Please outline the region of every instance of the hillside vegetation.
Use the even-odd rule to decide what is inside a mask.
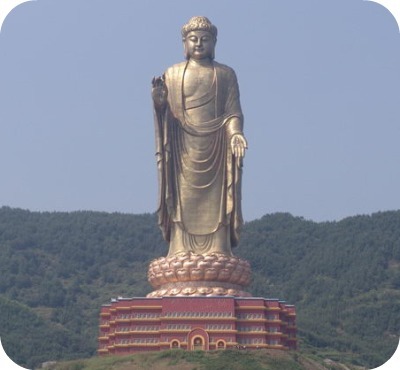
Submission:
[[[0,213],[0,334],[5,350],[16,363],[31,368],[50,360],[62,360],[93,356],[96,352],[99,307],[114,297],[144,296],[152,290],[145,277],[150,260],[166,254],[167,248],[156,225],[156,218],[153,214],[135,215],[96,212],[42,213],[2,207]],[[240,245],[234,253],[249,260],[254,271],[253,284],[250,290],[254,296],[284,299],[297,307],[300,344],[302,350],[312,355],[371,368],[380,365],[390,358],[397,346],[400,330],[400,210],[348,218],[338,222],[316,223],[286,214],[273,214],[245,224]]]
[[[243,351],[228,350],[224,351],[214,351],[206,352],[200,351],[190,352],[179,350],[171,350],[162,352],[150,353],[143,353],[127,356],[121,356],[99,357],[86,360],[78,360],[54,364],[47,370],[78,370],[146,370],[150,369],[155,370],[366,370],[365,368],[352,365],[347,365],[331,360],[318,361],[307,355],[300,354],[296,351],[288,352],[277,350]]]

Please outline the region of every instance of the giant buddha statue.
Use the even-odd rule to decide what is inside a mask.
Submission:
[[[248,284],[251,269],[247,262],[232,255],[232,248],[238,244],[240,229],[243,223],[241,209],[241,188],[242,164],[247,143],[243,133],[243,116],[240,104],[238,83],[234,70],[214,60],[218,29],[205,17],[193,17],[182,27],[182,37],[186,61],[172,66],[160,77],[153,79],[152,95],[154,103],[156,138],[156,153],[159,181],[159,192],[158,221],[164,237],[169,245],[168,255],[152,262],[149,271],[149,279],[153,286],[160,289],[149,296],[178,295],[246,295],[240,288]]]

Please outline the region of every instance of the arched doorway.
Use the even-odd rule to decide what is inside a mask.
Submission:
[[[200,336],[194,336],[192,340],[192,349],[195,350],[204,350],[204,339]]]
[[[188,346],[188,350],[201,350],[208,351],[209,349],[209,338],[208,334],[204,329],[200,328],[194,328],[188,335],[187,340]]]

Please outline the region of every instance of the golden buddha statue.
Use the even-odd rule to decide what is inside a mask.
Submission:
[[[154,103],[156,138],[156,151],[159,180],[159,192],[158,221],[164,237],[169,244],[168,260],[184,256],[190,259],[199,259],[211,255],[228,260],[243,261],[233,256],[231,248],[238,244],[239,232],[243,222],[241,211],[241,188],[242,162],[247,144],[243,131],[243,118],[239,98],[239,90],[235,72],[228,66],[218,63],[214,59],[217,36],[217,28],[205,17],[193,17],[182,27],[182,34],[186,61],[175,65],[167,69],[163,76],[153,79],[152,95]],[[191,271],[192,278],[181,276],[184,281],[197,280]],[[179,280],[174,269],[172,281]],[[150,269],[149,275],[156,273]]]
[[[243,118],[239,98],[239,91],[235,73],[231,68],[213,61],[217,34],[217,28],[205,17],[193,17],[182,29],[183,42],[187,61],[170,67],[163,76],[153,81],[153,94],[156,122],[157,150],[159,177],[159,206],[158,211],[159,223],[165,239],[169,242],[169,256],[182,252],[206,253],[215,252],[231,255],[231,247],[236,246],[239,238],[239,231],[242,224],[241,205],[241,174],[242,160],[247,144],[242,132]]]

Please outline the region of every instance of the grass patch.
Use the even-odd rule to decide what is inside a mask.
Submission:
[[[134,355],[122,356],[115,356],[95,357],[84,360],[77,360],[54,364],[49,370],[164,370],[176,370],[180,369],[191,370],[302,370],[310,370],[331,369],[333,368],[315,355],[311,356],[303,352],[298,351],[294,352],[288,352],[276,350],[242,351],[235,350],[213,351],[204,352],[202,351],[188,351],[176,349],[159,352],[138,353]],[[348,364],[349,369],[355,368]]]
[[[74,360],[66,362],[61,363],[57,363],[49,368],[49,370],[109,370],[113,368],[117,368],[121,364],[130,364],[134,365],[137,355],[131,355],[127,356],[120,356],[94,357],[89,359],[83,360]]]

